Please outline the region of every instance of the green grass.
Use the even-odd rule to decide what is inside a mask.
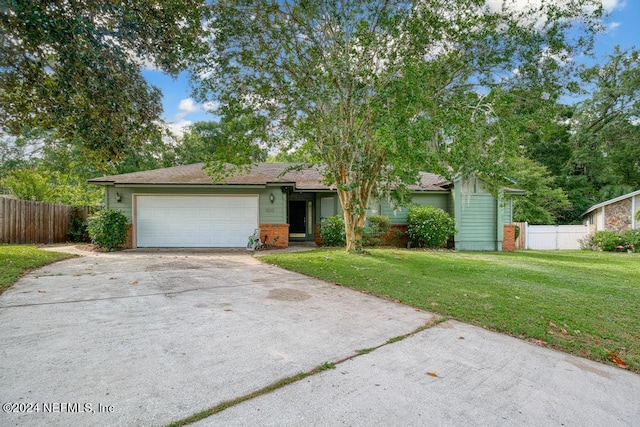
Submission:
[[[620,364],[620,357],[632,371],[640,372],[640,255],[583,251],[520,251],[513,253],[499,253],[374,249],[363,255],[347,254],[342,250],[323,250],[261,256],[263,260],[298,272],[384,297],[460,320],[595,360]]]
[[[67,258],[73,257],[75,255],[46,251],[40,250],[33,246],[21,245],[0,245],[0,294],[13,285],[20,276],[33,269],[39,267]]]

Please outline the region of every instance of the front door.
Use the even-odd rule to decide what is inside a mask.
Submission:
[[[289,200],[289,236],[292,238],[306,238],[307,222],[307,201],[303,200]]]

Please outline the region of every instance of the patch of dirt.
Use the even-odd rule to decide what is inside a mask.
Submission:
[[[270,290],[267,298],[272,299],[284,301],[302,301],[311,298],[311,295],[306,292],[294,289],[286,288],[279,288]]]

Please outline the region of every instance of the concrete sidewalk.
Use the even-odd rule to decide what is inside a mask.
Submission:
[[[537,346],[527,342],[454,321],[447,321],[410,337],[340,364],[333,370],[329,370],[258,398],[228,409],[196,424],[206,426],[297,426],[301,425],[328,426],[340,425],[361,426],[381,425],[388,426],[512,426],[516,425],[555,426],[640,426],[640,375]]]

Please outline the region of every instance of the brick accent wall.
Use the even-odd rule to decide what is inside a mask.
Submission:
[[[323,246],[324,244],[324,242],[321,236],[320,231],[320,224],[316,224],[315,226],[314,235],[314,240],[317,246]]]
[[[273,246],[279,248],[287,248],[289,245],[289,224],[259,224],[260,232],[260,236],[263,241],[267,235],[267,246]]]
[[[380,245],[385,246],[406,247],[409,240],[407,233],[407,225],[401,224],[392,224],[389,232],[380,236]]]
[[[502,250],[505,251],[511,252],[515,251],[515,225],[503,225],[503,233]]]
[[[127,249],[131,249],[133,246],[133,225],[128,223],[127,228],[127,234],[126,238],[125,247]]]

